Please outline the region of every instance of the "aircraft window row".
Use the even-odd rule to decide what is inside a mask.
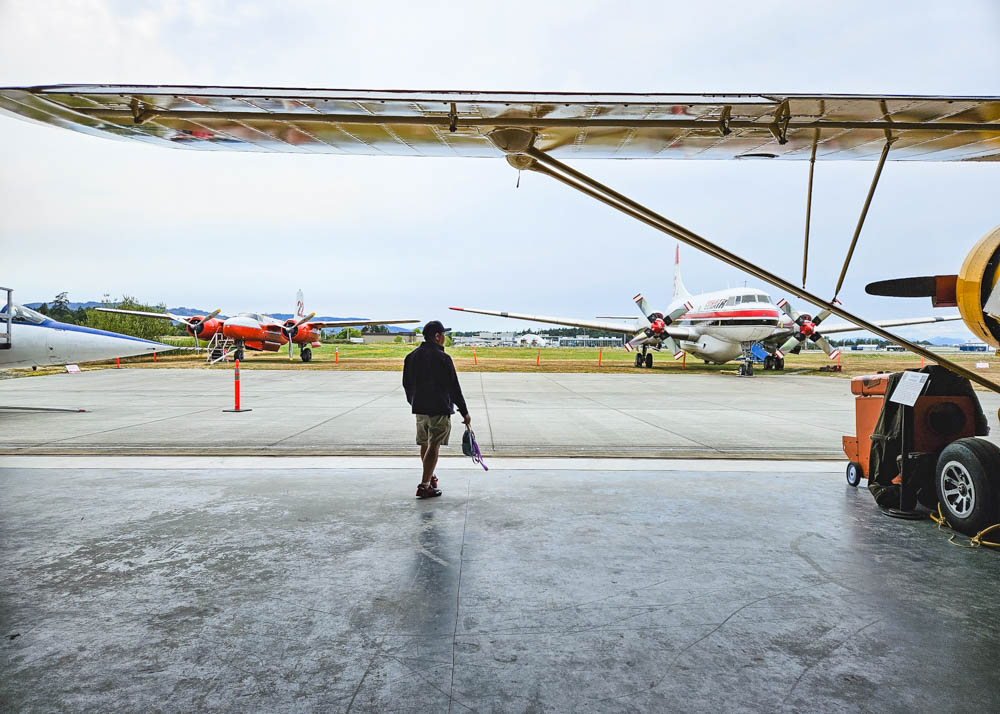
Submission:
[[[13,322],[18,322],[34,324],[41,324],[47,317],[35,311],[21,305],[13,304],[11,314]],[[0,310],[0,315],[5,321],[7,312],[5,303]]]
[[[727,300],[726,304],[730,306],[749,303],[770,303],[770,298],[766,295],[753,294],[749,295],[744,295],[732,297]]]

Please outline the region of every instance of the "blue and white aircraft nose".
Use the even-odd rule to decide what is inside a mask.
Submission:
[[[47,332],[47,345],[49,353],[50,363],[59,364],[70,362],[78,362],[97,361],[169,351],[177,348],[157,342],[83,326],[54,323]]]

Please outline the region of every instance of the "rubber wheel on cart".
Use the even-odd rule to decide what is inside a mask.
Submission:
[[[943,515],[953,528],[966,535],[974,535],[988,526],[1000,521],[1000,449],[994,444],[983,439],[972,437],[957,440],[945,447],[938,458],[935,473],[935,487]]]
[[[846,468],[846,479],[848,484],[853,487],[857,488],[863,476],[863,470],[861,464],[851,461]]]

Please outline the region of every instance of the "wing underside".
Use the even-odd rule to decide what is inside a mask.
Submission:
[[[924,324],[929,324],[941,322],[961,320],[961,314],[951,314],[950,315],[914,318],[904,318],[889,320],[873,321],[874,325],[885,328]],[[831,324],[823,323],[819,330],[824,334],[832,334],[857,331],[864,331],[864,328],[848,323],[841,323]]]
[[[414,319],[405,319],[401,320],[349,320],[327,321],[309,321],[309,325],[314,328],[320,329],[374,325],[405,324],[416,323],[420,321]]]
[[[489,138],[490,131],[504,127],[525,127],[536,133],[535,147],[558,158],[682,159],[770,158],[808,161],[815,142],[817,160],[877,160],[888,133],[895,139],[888,159],[925,161],[1000,160],[1000,97],[743,94],[613,94],[359,90],[172,86],[61,85],[0,88],[0,111],[26,119],[94,135],[197,150],[421,156],[502,157]]]
[[[645,327],[648,323],[638,321],[628,322],[612,322],[605,320],[599,320],[568,317],[536,315],[480,309],[455,307],[450,307],[451,310],[522,320],[538,322],[549,324],[607,331],[612,333],[633,335]],[[681,328],[666,327],[666,335],[677,339],[686,340],[691,336],[688,330]]]

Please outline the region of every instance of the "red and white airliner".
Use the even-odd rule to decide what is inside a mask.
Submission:
[[[276,352],[287,343],[289,359],[293,357],[293,345],[298,345],[303,363],[311,361],[313,348],[321,347],[319,330],[329,328],[340,328],[360,326],[417,323],[417,319],[377,320],[345,320],[323,321],[313,320],[315,313],[304,315],[303,293],[299,289],[297,296],[295,317],[282,320],[263,314],[243,312],[231,317],[221,319],[217,317],[221,311],[217,310],[204,316],[185,316],[172,313],[156,313],[110,308],[95,308],[100,311],[127,314],[175,321],[186,325],[188,334],[195,338],[196,347],[200,346],[199,340],[210,340],[219,333],[235,342],[234,358],[243,360],[245,350]]]
[[[800,312],[783,299],[774,304],[766,291],[750,288],[734,288],[695,295],[688,293],[680,276],[678,247],[675,257],[673,297],[665,312],[653,311],[640,293],[633,298],[644,319],[636,320],[626,317],[605,316],[594,319],[567,318],[458,307],[453,310],[561,325],[580,327],[636,335],[624,344],[627,350],[639,349],[635,358],[635,367],[652,367],[653,357],[649,350],[668,349],[677,360],[686,352],[705,361],[720,364],[741,357],[739,375],[753,376],[752,347],[757,343],[765,350],[764,369],[784,369],[784,352],[798,353],[807,339],[815,344],[834,360],[841,351],[831,345],[824,335],[861,330],[858,326],[848,323],[825,326],[821,334],[817,328],[831,313],[823,311],[816,315]],[[882,327],[922,324],[962,319],[958,313],[951,315],[878,321],[873,324]],[[629,320],[629,322],[608,322],[608,320]]]

